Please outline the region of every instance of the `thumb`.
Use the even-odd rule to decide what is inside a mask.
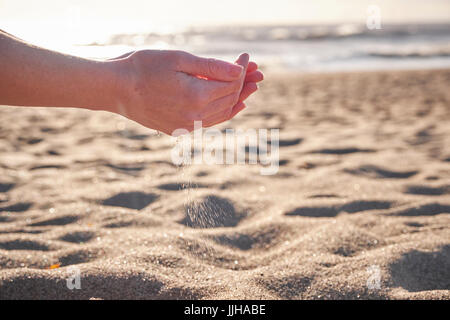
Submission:
[[[244,53],[240,55],[236,61],[236,65],[237,64],[241,66],[242,66],[244,74],[248,71],[247,70],[249,63],[249,55],[246,53]],[[244,78],[243,77],[241,84],[239,91],[239,92],[242,90],[244,82]]]
[[[238,79],[242,75],[243,71],[243,67],[239,65],[216,59],[199,57],[188,53],[185,53],[181,58],[179,62],[179,71],[187,73],[196,76],[200,76],[205,77],[209,79],[221,81],[233,81]]]

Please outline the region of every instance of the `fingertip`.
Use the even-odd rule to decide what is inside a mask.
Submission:
[[[253,61],[249,61],[249,63],[247,69],[247,73],[255,71],[258,69],[258,65],[254,62]]]
[[[239,57],[237,61],[238,64],[243,66],[247,66],[249,61],[249,54],[247,53],[242,53]]]
[[[264,75],[258,69],[257,71],[251,72],[246,74],[245,81],[248,82],[260,82],[264,79]]]
[[[256,77],[255,82],[259,82],[263,80],[264,80],[264,74],[262,72],[258,71],[254,72],[256,73]]]

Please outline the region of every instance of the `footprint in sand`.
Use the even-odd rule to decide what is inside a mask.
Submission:
[[[137,140],[141,141],[150,138],[150,135],[146,134],[139,134],[137,133],[133,130],[119,130],[121,131],[117,131],[116,134],[124,138],[133,140]]]
[[[421,185],[411,185],[413,186],[408,186],[405,190],[406,195],[407,194],[419,195],[434,196],[438,196],[443,195],[450,194],[450,186],[445,186],[433,187]]]
[[[55,218],[43,220],[28,225],[34,227],[39,226],[62,226],[70,224],[75,222],[79,220],[79,217],[70,215],[71,216],[63,216]]]
[[[15,184],[11,183],[0,183],[0,193],[5,193],[9,191],[15,187]]]
[[[308,290],[314,278],[313,276],[306,276],[303,274],[294,274],[289,276],[283,277],[276,277],[269,275],[265,276],[261,279],[256,280],[259,285],[270,292],[274,294],[278,297],[282,299],[300,299],[302,294]]]
[[[350,148],[326,148],[313,151],[310,152],[313,154],[328,154],[333,155],[331,154],[338,155],[342,155],[356,153],[371,153],[377,151],[373,149],[365,149],[353,147],[348,147]]]
[[[115,170],[116,171],[134,176],[135,176],[146,168],[145,166],[141,165],[130,164],[116,165],[108,163],[109,164],[105,164],[105,166]]]
[[[401,287],[411,292],[415,292],[433,290],[450,290],[450,245],[445,245],[437,251],[429,252],[414,250],[403,254],[401,258],[389,265],[390,276],[395,286]]]
[[[332,217],[337,216],[340,212],[355,213],[371,210],[383,210],[391,208],[393,206],[393,202],[387,201],[366,201],[355,201],[342,205],[336,205],[312,207],[300,207],[284,214],[290,216],[319,217]]]
[[[37,170],[50,169],[64,169],[67,167],[63,165],[53,165],[48,164],[50,165],[44,165],[34,166],[29,169],[31,171]]]
[[[278,140],[278,146],[281,147],[288,147],[297,145],[303,142],[304,138],[294,138],[292,139],[282,139]],[[248,153],[258,154],[261,152],[268,152],[268,151],[264,149],[260,149],[259,146],[249,145],[251,146],[245,146],[245,152]],[[271,140],[267,140],[267,146],[270,147],[272,143],[272,141]]]
[[[27,138],[19,137],[18,140],[20,142],[22,142],[26,144],[31,145],[37,144],[43,141],[45,139],[39,138]]]
[[[279,224],[272,224],[274,223],[264,226],[259,226],[254,228],[250,228],[240,232],[234,232],[213,236],[213,240],[220,244],[244,251],[255,249],[267,249],[277,245],[282,241],[281,237],[282,235],[286,236],[290,231],[287,225]]]
[[[160,197],[155,194],[151,193],[133,192],[123,192],[125,193],[120,193],[113,196],[102,201],[102,205],[122,207],[131,209],[140,210],[146,207],[152,203]]]
[[[64,235],[57,239],[64,241],[74,243],[78,243],[76,244],[88,242],[93,239],[96,235],[94,232],[84,231],[80,231],[76,232],[71,232]]]
[[[49,149],[46,151],[47,155],[56,156],[60,156],[62,155],[61,152],[58,151],[54,149]]]
[[[204,197],[201,201],[195,201],[190,203],[185,206],[185,217],[179,222],[182,224],[194,228],[206,228],[229,227],[235,226],[245,217],[245,213],[237,211],[230,200],[212,195]]]
[[[295,138],[291,139],[280,139],[278,142],[279,147],[285,147],[294,146],[299,144],[303,142],[305,140],[302,138]],[[268,139],[268,143],[269,145],[273,142],[269,140]]]
[[[447,213],[450,213],[450,205],[446,205],[438,203],[428,203],[397,211],[390,214],[390,215],[407,216],[429,216]]]
[[[36,241],[28,240],[12,240],[10,241],[4,241],[0,242],[0,249],[7,250],[29,250],[44,251],[48,251],[54,249],[54,248],[45,244]]]
[[[58,257],[58,261],[62,266],[77,265],[75,264],[87,263],[93,261],[102,256],[105,256],[105,252],[99,249],[88,248],[90,249],[85,249],[72,251],[68,253],[67,252],[63,254]]]
[[[419,171],[395,171],[389,170],[379,167],[372,165],[363,165],[353,169],[344,169],[344,172],[355,175],[368,176],[366,177],[384,179],[382,178],[391,179],[404,179],[409,178],[417,174]]]
[[[30,202],[21,202],[8,206],[4,207],[0,207],[0,212],[24,212],[28,210],[34,204]]]
[[[11,282],[2,282],[0,285],[0,299],[10,299],[19,297],[22,299],[36,299],[37,296],[41,299],[61,299],[64,297],[72,299],[89,299],[93,297],[104,299],[118,299],[123,298],[123,292],[117,288],[125,288],[135,293],[137,299],[148,299],[157,298],[164,285],[164,283],[156,279],[145,277],[147,281],[143,281],[144,275],[123,276],[103,275],[83,275],[81,279],[82,286],[82,290],[68,290],[66,286],[66,281],[67,273],[63,272],[58,279],[41,277],[29,277],[20,274],[13,276]]]
[[[15,221],[16,219],[9,216],[0,216],[0,222],[4,223],[9,222]]]
[[[175,183],[169,183],[158,185],[157,188],[161,190],[170,191],[178,191],[191,188],[207,188],[210,186],[205,184],[192,182],[179,182]]]
[[[407,140],[407,143],[413,146],[416,146],[428,143],[428,142],[432,141],[433,137],[432,131],[434,128],[434,126],[430,126],[426,128],[418,131],[415,135],[413,139],[411,139]]]

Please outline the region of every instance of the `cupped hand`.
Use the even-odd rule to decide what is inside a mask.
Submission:
[[[121,79],[120,83],[126,89],[115,110],[109,110],[123,115],[147,127],[169,134],[178,129],[182,128],[192,131],[194,127],[194,121],[202,121],[204,127],[213,125],[230,119],[245,107],[243,101],[251,94],[257,90],[256,82],[261,81],[263,77],[256,64],[249,61],[249,54],[242,54],[235,64],[209,58],[203,58],[181,51],[169,51],[144,50],[133,52],[111,60],[117,64]]]

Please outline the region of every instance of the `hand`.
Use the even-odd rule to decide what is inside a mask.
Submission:
[[[122,80],[121,84],[125,87],[125,93],[115,110],[109,110],[123,115],[147,127],[170,134],[177,129],[182,128],[192,131],[194,127],[194,121],[202,120],[204,128],[230,119],[245,107],[243,101],[252,93],[257,90],[256,82],[261,81],[263,77],[261,72],[257,71],[257,64],[248,62],[248,54],[241,55],[235,64],[213,59],[201,58],[182,51],[162,51],[144,50],[130,53],[111,60],[117,63]]]

